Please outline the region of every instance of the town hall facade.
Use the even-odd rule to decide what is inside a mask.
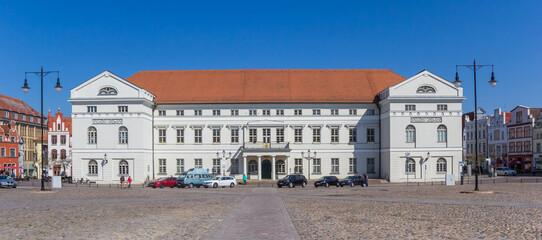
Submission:
[[[463,89],[426,70],[407,79],[389,70],[327,70],[210,70],[142,71],[125,79],[106,71],[84,82],[71,90],[72,116],[72,141],[73,177],[104,183],[118,182],[121,175],[130,176],[136,182],[176,175],[191,168],[201,167],[216,175],[231,175],[240,180],[245,173],[250,179],[277,179],[289,174],[300,173],[311,179],[332,174],[340,178],[366,173],[371,178],[379,178],[394,182],[417,181],[444,181],[446,175],[459,176],[459,165],[462,155],[461,125]]]

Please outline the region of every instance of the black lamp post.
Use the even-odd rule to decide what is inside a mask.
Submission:
[[[497,83],[494,76],[493,67],[495,65],[476,65],[475,59],[472,65],[456,65],[456,74],[455,81],[452,83],[457,87],[461,86],[461,81],[459,80],[458,71],[457,73],[458,67],[465,67],[473,70],[474,74],[474,92],[475,110],[474,112],[475,126],[475,170],[476,168],[475,175],[475,191],[479,191],[478,182],[479,169],[478,152],[478,143],[477,112],[477,91],[476,76],[477,70],[483,67],[492,67],[492,72],[491,79],[489,83],[491,87],[495,87]]]
[[[43,124],[44,120],[43,115],[43,77],[51,73],[56,73],[57,75],[57,82],[55,88],[56,92],[58,93],[62,90],[62,86],[60,86],[59,75],[59,71],[43,71],[43,67],[41,67],[41,71],[39,72],[25,72],[25,79],[24,86],[20,88],[22,88],[23,93],[28,93],[30,89],[30,87],[28,87],[27,78],[27,74],[31,73],[40,76],[41,82],[41,100],[40,117],[41,129],[41,133],[42,139],[41,137],[42,164],[41,169],[42,167],[41,190],[44,191],[45,189],[44,183],[45,177],[44,179],[45,173],[44,154],[44,139],[43,141],[44,133],[44,128]]]
[[[305,157],[305,152],[303,150],[302,153],[302,158],[305,158],[309,161],[308,162],[308,178],[310,181],[310,164],[311,160],[316,158],[316,151],[313,151],[312,154],[313,152],[312,156],[313,155],[312,157],[311,154],[311,150],[308,150],[306,153],[308,155]]]
[[[227,159],[231,159],[232,155],[231,151],[230,153],[229,151],[229,156],[230,157],[226,158],[226,152],[224,149],[222,152],[221,164],[220,162],[221,166],[222,169],[222,161],[226,161]],[[223,176],[225,176],[225,172],[226,170],[227,169],[223,168],[222,171]],[[219,157],[220,159],[220,154],[218,151],[216,154],[218,159]]]

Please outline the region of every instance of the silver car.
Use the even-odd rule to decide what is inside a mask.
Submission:
[[[497,175],[506,176],[511,176],[509,175],[516,176],[517,174],[518,173],[514,170],[510,169],[507,167],[497,167],[495,170],[495,173],[496,171]]]
[[[17,186],[17,182],[16,182],[7,176],[5,175],[0,175],[0,187],[3,188],[16,188]]]

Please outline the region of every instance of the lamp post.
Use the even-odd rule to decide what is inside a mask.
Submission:
[[[221,168],[223,173],[223,176],[225,176],[226,166],[226,161],[227,159],[231,159],[232,154],[233,153],[229,152],[229,157],[226,157],[226,152],[224,149],[222,152],[221,164]],[[220,152],[216,152],[217,158],[220,158]]]
[[[475,187],[474,191],[479,191],[478,182],[479,169],[478,150],[478,139],[477,110],[477,84],[476,80],[477,76],[477,70],[484,67],[491,67],[492,71],[491,79],[489,83],[491,87],[495,87],[497,83],[495,79],[493,69],[494,65],[476,65],[475,59],[472,65],[456,65],[456,74],[455,81],[452,83],[457,87],[461,86],[461,82],[459,79],[458,71],[458,67],[464,67],[468,68],[473,71],[474,75],[474,93],[475,109],[474,113],[475,125],[475,170],[476,168],[475,175]]]
[[[41,82],[41,103],[40,112],[41,134],[42,139],[41,143],[42,159],[41,167],[40,165],[42,172],[41,187],[41,191],[45,191],[44,180],[45,173],[44,166],[45,168],[44,160],[44,156],[43,158],[44,153],[43,148],[44,150],[44,143],[43,136],[44,138],[43,121],[44,123],[43,114],[43,81],[44,77],[51,73],[56,73],[57,75],[57,82],[55,88],[56,92],[58,93],[62,90],[62,86],[60,86],[59,75],[59,71],[43,71],[43,67],[41,67],[41,71],[39,72],[25,72],[25,77],[24,86],[20,88],[22,88],[23,93],[28,93],[30,89],[30,87],[28,87],[27,78],[27,74],[31,73],[40,76]]]
[[[305,153],[306,152],[302,151],[302,158],[305,158],[308,160],[308,178],[310,181],[310,163],[312,159],[316,158],[316,153],[317,155],[316,151],[313,151],[312,154],[314,156],[311,156],[311,150],[308,150],[306,153],[307,156],[305,157]]]

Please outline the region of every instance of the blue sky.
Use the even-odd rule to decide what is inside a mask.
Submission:
[[[38,111],[40,106],[39,81],[38,76],[29,76],[30,94],[23,94],[20,88],[24,83],[24,71],[39,71],[41,65],[47,70],[59,70],[64,90],[58,95],[54,90],[56,76],[46,77],[44,111],[60,109],[70,115],[69,90],[104,70],[109,70],[122,77],[127,77],[141,70],[236,69],[340,69],[365,68],[390,69],[408,78],[425,68],[450,81],[455,78],[455,64],[471,64],[474,58],[481,64],[494,64],[498,87],[491,89],[488,84],[491,72],[489,68],[481,69],[478,75],[478,104],[490,112],[498,106],[510,110],[519,104],[534,107],[542,107],[540,92],[542,85],[540,70],[542,63],[542,1],[431,1],[100,1],[0,1],[0,56],[1,82],[0,93],[22,99]],[[474,109],[472,71],[461,68],[460,73],[467,99],[464,103],[464,113]]]

